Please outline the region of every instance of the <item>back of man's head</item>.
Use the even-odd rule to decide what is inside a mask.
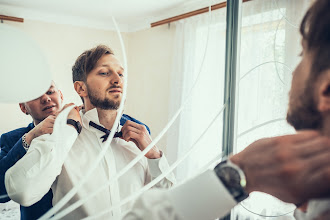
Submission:
[[[86,82],[87,76],[90,71],[94,68],[97,62],[103,55],[108,54],[112,54],[114,55],[113,51],[108,47],[104,45],[98,45],[97,47],[87,50],[80,55],[77,59],[75,63],[72,68],[72,74],[73,82],[79,81],[83,81]]]
[[[293,73],[289,102],[289,106],[287,116],[287,121],[297,130],[314,129],[330,135],[328,126],[330,119],[330,35],[330,0],[316,0],[306,13],[301,24],[300,29],[302,37],[303,54],[302,55],[301,61]]]
[[[315,80],[319,75],[319,74],[328,69],[330,69],[330,0],[316,0],[312,6],[307,12],[304,17],[300,27],[300,31],[303,39],[306,43],[308,51],[312,53],[313,57],[312,64],[310,79]]]

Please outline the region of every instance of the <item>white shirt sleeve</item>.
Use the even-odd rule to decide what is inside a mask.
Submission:
[[[64,119],[59,122],[55,123],[52,135],[47,134],[40,136],[32,141],[29,149],[25,155],[12,167],[5,172],[5,184],[9,197],[16,202],[24,206],[30,206],[37,202],[48,192],[56,178],[60,173],[65,159],[67,155],[78,135],[76,130],[71,126],[66,124],[66,120]]]
[[[156,178],[164,172],[165,172],[169,169],[169,165],[166,158],[164,154],[162,154],[162,157],[157,159],[147,159],[148,163],[148,166],[146,180],[146,184],[150,182]],[[153,187],[155,188],[169,188],[173,186],[176,182],[176,179],[173,173],[171,173],[168,175],[160,181]]]
[[[315,219],[326,212],[326,211],[330,211],[330,199],[314,199],[316,200],[311,200],[308,202],[307,211],[305,212],[303,212],[298,209],[295,210],[294,217],[298,220],[311,220]]]
[[[229,213],[232,208],[237,204],[236,202],[212,170],[209,170],[189,181],[174,188],[167,191],[155,190],[151,190],[142,195],[135,203],[131,211],[126,214],[123,218],[123,220],[141,220],[145,219],[162,220],[213,220],[224,216]]]

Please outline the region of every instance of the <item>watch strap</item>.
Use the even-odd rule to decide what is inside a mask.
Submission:
[[[76,121],[72,119],[67,119],[67,124],[73,125],[77,131],[77,132],[79,135],[82,129],[82,127],[79,121]]]
[[[230,193],[236,201],[238,203],[242,201],[248,197],[249,196],[247,192],[245,190],[246,183],[246,179],[244,173],[237,165],[232,163],[229,159],[227,159],[218,164],[214,169],[217,175],[220,180]],[[235,178],[230,180],[229,181],[228,176],[233,175],[233,172],[235,172]],[[235,185],[234,186],[232,181],[236,181]],[[222,172],[226,172],[225,176]],[[236,177],[239,176],[239,178]]]
[[[26,132],[22,137],[22,142],[23,148],[27,151],[29,148],[31,146],[27,143],[26,138]]]

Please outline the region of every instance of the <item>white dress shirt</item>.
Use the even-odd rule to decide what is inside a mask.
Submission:
[[[164,190],[150,190],[138,198],[133,207],[121,220],[212,220],[223,217],[228,214],[233,207],[237,204],[221,182],[216,176],[215,172],[210,170],[193,179],[166,191]],[[326,212],[330,210],[330,199],[318,199],[308,201],[307,211],[303,212],[298,209],[295,210],[294,217],[298,220],[311,220],[315,219]]]
[[[123,220],[213,220],[217,218],[223,217],[228,214],[233,207],[238,204],[236,202],[216,175],[213,170],[208,170],[193,179],[166,191],[164,190],[151,190],[143,194],[136,202],[130,212],[127,213],[123,218]]]
[[[313,199],[315,200],[311,200],[308,202],[307,211],[305,212],[303,212],[298,209],[295,210],[294,217],[298,220],[311,220],[315,219],[321,215],[328,211],[330,211],[330,199]]]
[[[84,176],[87,171],[92,165],[102,149],[106,147],[101,138],[105,133],[89,125],[90,120],[99,125],[100,125],[96,107],[82,115],[82,130],[78,137],[75,129],[65,123],[58,124],[57,128],[54,127],[55,132],[51,135],[43,135],[33,140],[27,154],[11,168],[6,173],[5,180],[6,188],[11,199],[25,206],[31,205],[38,201],[51,187],[53,192],[53,205],[57,204]],[[154,179],[169,167],[164,155],[159,159],[147,159],[145,156],[126,173],[111,185],[75,210],[64,217],[63,219],[81,219],[87,216],[95,215],[108,209],[113,205],[117,204],[123,199],[135,192]],[[133,142],[128,142],[119,138],[114,138],[104,158],[83,186],[77,193],[62,209],[87,196],[105,184],[131,161],[141,152]],[[175,181],[174,175],[170,174],[156,185],[156,187],[169,188]],[[114,211],[103,215],[101,219],[118,219],[119,214]],[[132,205],[132,201],[121,207],[121,212],[127,211]],[[122,128],[118,123],[118,132]]]

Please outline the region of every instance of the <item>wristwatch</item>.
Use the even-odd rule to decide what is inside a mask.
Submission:
[[[246,183],[246,179],[244,173],[238,166],[234,164],[228,159],[224,161],[223,161],[217,165],[214,169],[215,172],[218,177],[233,197],[237,202],[238,203],[242,201],[248,197],[248,193],[245,191]]]
[[[67,124],[73,125],[77,131],[79,135],[81,131],[82,130],[82,126],[80,122],[78,121],[76,121],[72,119],[67,119]]]
[[[30,146],[27,142],[26,139],[26,132],[22,137],[22,143],[23,147],[27,152]]]

